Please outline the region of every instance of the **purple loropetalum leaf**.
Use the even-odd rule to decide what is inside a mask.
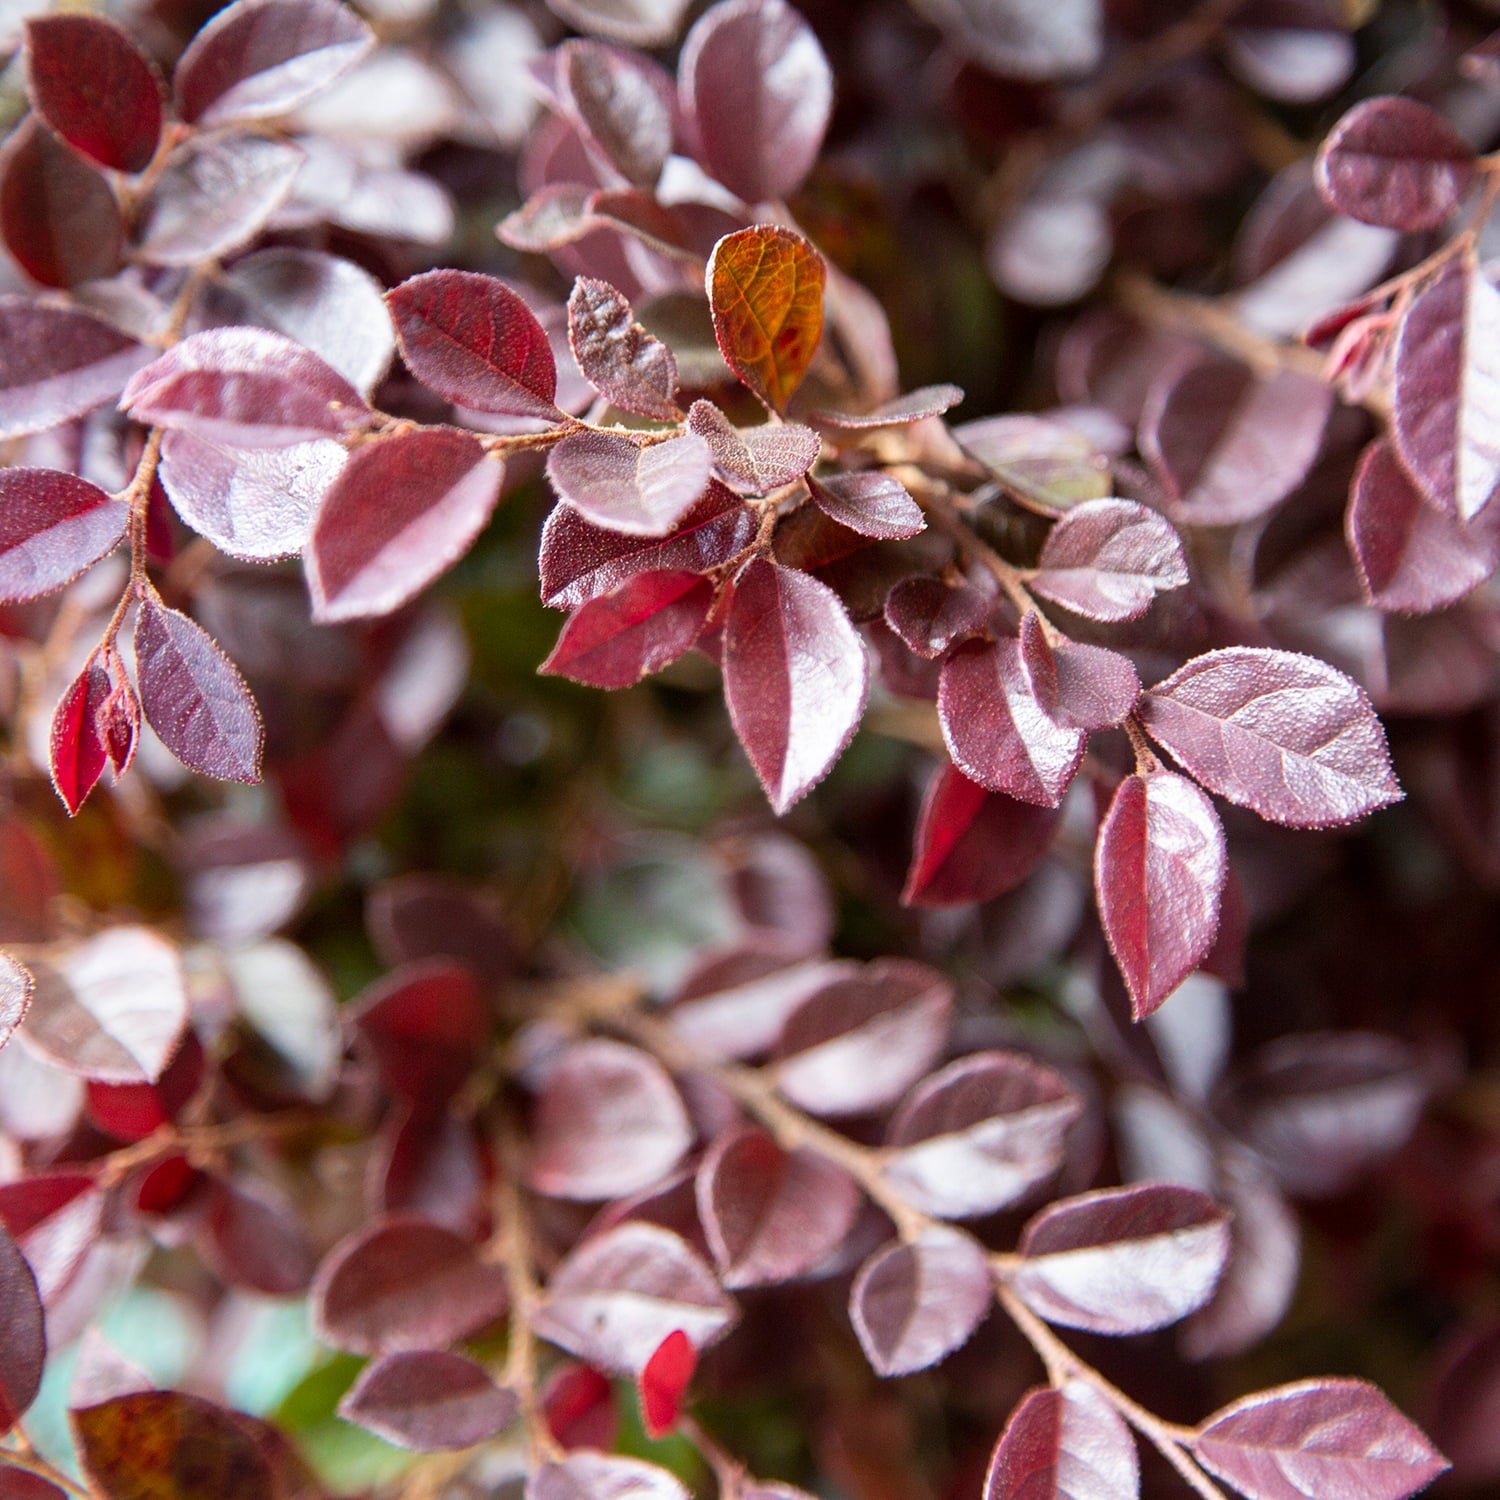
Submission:
[[[26,1259],[8,1232],[0,1226],[0,1431],[10,1431],[28,1410],[39,1391],[47,1350],[44,1315],[35,1277]]]
[[[515,1393],[496,1385],[481,1364],[452,1351],[420,1350],[381,1355],[365,1368],[339,1403],[338,1414],[398,1446],[422,1452],[466,1449],[496,1435],[516,1417],[520,1406]]]
[[[667,74],[641,54],[589,39],[573,39],[563,43],[556,53],[556,82],[561,103],[574,122],[589,153],[603,169],[606,182],[622,180],[645,190],[654,189],[673,144],[675,91]]]
[[[581,373],[597,390],[617,407],[662,421],[676,421],[681,414],[675,400],[678,378],[677,364],[669,347],[645,331],[636,321],[628,300],[607,282],[587,277],[577,277],[568,304],[569,341]]]
[[[922,387],[861,413],[848,413],[819,409],[809,413],[809,419],[823,425],[852,430],[869,429],[904,424],[943,414],[964,399],[962,388],[949,384]]]
[[[40,597],[64,586],[120,543],[129,517],[129,506],[87,481],[69,473],[47,469],[9,468],[0,470],[0,601],[15,602]]]
[[[1022,619],[1019,635],[1020,663],[1038,703],[1051,720],[1064,729],[1089,732],[1119,725],[1128,715],[1140,697],[1140,682],[1133,663],[1121,654],[1102,647],[1080,644],[1060,635],[1052,641],[1038,611],[1030,608]]]
[[[586,430],[569,434],[553,447],[548,459],[547,475],[557,493],[587,520],[606,529],[641,536],[662,537],[671,531],[703,496],[711,479],[712,457],[706,444],[693,432],[685,432],[658,442],[639,442],[623,433]]]
[[[991,1457],[982,1500],[1135,1500],[1139,1492],[1139,1466],[1134,1442],[1126,1423],[1087,1382],[1071,1378],[1058,1387],[1032,1389],[1015,1409]]]
[[[994,601],[974,587],[962,583],[955,585],[931,576],[914,576],[899,581],[888,593],[884,607],[884,619],[891,629],[912,652],[931,661],[941,657],[956,640],[986,630],[994,612]]]
[[[926,524],[921,508],[899,481],[887,474],[872,471],[831,476],[810,480],[809,489],[814,503],[830,518],[862,535],[877,539],[905,539],[922,532]]]
[[[1082,503],[1064,515],[1048,535],[1029,586],[1041,596],[1089,619],[1110,622],[1134,619],[1146,613],[1158,592],[1179,588],[1188,582],[1188,571],[1177,531],[1165,517],[1132,501],[1106,499]]]
[[[1103,7],[1099,0],[1060,0],[1044,7],[1020,0],[939,0],[930,12],[964,51],[1001,76],[1043,80],[1088,74],[1097,65],[1103,49]]]
[[[1324,827],[1350,822],[1401,798],[1379,722],[1360,687],[1326,663],[1293,652],[1233,646],[1199,656],[1143,695],[1137,712],[1150,733],[1207,789],[1272,821],[1295,827]]]
[[[525,1500],[690,1500],[688,1489],[670,1471],[640,1459],[581,1449],[536,1467],[525,1481]],[[582,9],[580,0],[567,0],[568,10]],[[553,5],[561,8],[564,0],[553,0]]]

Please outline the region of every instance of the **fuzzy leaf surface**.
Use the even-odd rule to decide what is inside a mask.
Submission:
[[[1015,1409],[993,1453],[985,1483],[984,1500],[1134,1500],[1139,1493],[1139,1467],[1134,1441],[1122,1418],[1085,1382],[1071,1379],[1059,1387],[1032,1389]]]
[[[1146,612],[1159,592],[1179,588],[1189,581],[1180,538],[1171,523],[1149,508],[1130,501],[1106,499],[1086,502],[1066,513],[1050,531],[1029,586],[1037,593],[1090,619],[1109,622],[1135,619]]]

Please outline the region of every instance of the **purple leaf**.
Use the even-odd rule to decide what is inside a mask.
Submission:
[[[862,715],[868,687],[868,664],[861,642],[835,594],[827,586],[804,573],[756,559],[736,579],[725,624],[723,663],[725,693],[735,730],[777,815],[785,812],[826,774],[850,741]]]
[[[675,400],[678,378],[677,364],[670,349],[637,324],[630,303],[608,283],[585,277],[577,278],[568,303],[569,342],[582,375],[616,407],[662,421],[676,421],[681,415]]]
[[[690,431],[660,442],[639,443],[623,433],[586,430],[570,434],[551,449],[546,474],[560,497],[571,504],[586,520],[607,529],[637,535],[660,537],[671,532],[703,496],[711,477],[712,459],[706,444]]]
[[[585,146],[607,174],[648,190],[655,186],[673,145],[675,102],[671,82],[659,67],[638,53],[590,40],[573,39],[563,43],[556,53],[556,79],[561,102],[578,127]]]
[[[918,389],[884,403],[864,413],[854,414],[819,409],[809,413],[809,419],[823,425],[852,430],[861,430],[908,423],[943,414],[964,399],[964,393],[957,385],[941,384]]]
[[[878,1374],[887,1377],[911,1373],[937,1363],[968,1340],[987,1312],[993,1298],[993,1282],[986,1254],[975,1240],[962,1231],[933,1227],[911,1242],[890,1244],[874,1253],[859,1270],[850,1293],[850,1316],[864,1352]]]
[[[1422,1434],[1379,1390],[1363,1381],[1348,1379],[1308,1380],[1255,1393],[1225,1407],[1201,1425],[1192,1447],[1205,1467],[1253,1500],[1305,1500],[1309,1496],[1347,1494],[1365,1500],[1401,1500],[1426,1486],[1449,1466]]]
[[[1475,152],[1437,112],[1418,101],[1394,95],[1363,100],[1341,118],[1319,148],[1316,165],[1318,189],[1336,211],[1363,222],[1409,232],[1436,228],[1451,215],[1475,178]]]
[[[328,490],[317,513],[305,558],[315,620],[328,622],[385,615],[400,607],[444,572],[466,552],[489,519],[499,496],[504,470],[472,435],[448,428],[430,426],[373,441],[356,450]]]
[[[136,623],[134,644],[140,699],[147,721],[171,753],[192,770],[219,779],[252,783],[259,780],[264,732],[259,710],[241,675],[210,635],[188,616],[168,608],[153,594],[142,603]]]
[[[690,1500],[689,1493],[677,1478],[667,1470],[639,1459],[600,1453],[584,1449],[546,1463],[532,1471],[525,1483],[525,1500]],[[568,10],[579,8],[579,0],[568,0]],[[561,8],[562,0],[550,0],[555,8]]]
[[[36,598],[63,587],[120,543],[129,517],[129,506],[90,483],[72,474],[48,469],[9,468],[0,470],[0,601],[15,602]]]
[[[0,954],[0,1049],[5,1046],[28,1013],[34,988],[31,974],[7,954]]]
[[[1040,80],[1079,76],[1090,72],[1098,65],[1103,49],[1103,8],[1099,0],[1056,0],[1044,6],[1021,0],[938,0],[929,12],[952,36],[962,50],[1002,77]]]
[[[696,21],[684,44],[679,65],[679,83],[689,126],[698,143],[700,160],[715,177],[747,203],[783,198],[795,191],[810,170],[820,148],[832,108],[834,78],[812,28],[783,0],[722,0]]]
[[[1142,1333],[1174,1322],[1209,1300],[1222,1272],[1229,1249],[1228,1216],[1216,1203],[1190,1188],[1161,1184],[1146,1184],[1128,1188],[1101,1190],[1058,1201],[1034,1216],[1024,1229],[1018,1248],[1022,1260],[1011,1274],[1011,1286],[1027,1305],[1050,1322],[1109,1335]]]
[[[1210,801],[1190,780],[1170,772],[1158,771],[1124,778],[1101,825],[1095,855],[1095,888],[1104,932],[1131,997],[1133,1013],[1138,1020],[1154,1011],[1201,962],[1211,947],[1218,927],[1220,901],[1228,869],[1225,834]]]
[[[973,1218],[1014,1204],[1053,1174],[1061,1162],[1068,1129],[1082,1111],[1082,1101],[1057,1073],[1018,1054],[995,1051],[969,1054],[920,1082],[890,1124],[884,1175],[920,1210],[944,1218]]]
[[[1147,611],[1158,592],[1179,588],[1189,581],[1179,535],[1168,520],[1143,506],[1126,500],[1106,499],[1083,503],[1065,514],[1049,533],[1030,584],[1034,592],[1089,619],[1109,622],[1135,619]]]
[[[694,401],[688,415],[688,427],[708,444],[716,469],[725,483],[742,495],[766,495],[803,477],[818,459],[822,442],[812,430],[795,423],[769,424],[747,429],[736,429],[720,409],[710,401]]]
[[[7,1432],[17,1424],[39,1392],[47,1347],[43,1309],[33,1272],[10,1234],[0,1226],[0,1432]]]
[[[257,119],[287,113],[335,80],[363,56],[373,44],[373,36],[353,10],[335,0],[240,0],[217,13],[198,33],[175,68],[175,96],[182,119],[206,126],[239,119]]]
[[[777,1284],[805,1275],[830,1258],[852,1229],[862,1200],[858,1188],[845,1172],[811,1150],[786,1151],[761,1129],[746,1129],[721,1135],[706,1154],[695,1179],[698,1212],[723,1283],[730,1288]]]
[[[520,1406],[514,1393],[496,1385],[481,1365],[461,1355],[448,1351],[426,1350],[383,1354],[365,1368],[339,1403],[338,1414],[397,1446],[421,1452],[466,1449],[496,1435],[516,1417]]]
[[[1029,608],[1021,623],[1019,638],[1020,662],[1036,698],[1049,718],[1063,729],[1089,732],[1119,725],[1129,714],[1140,697],[1140,681],[1131,660],[1106,648],[1084,645],[1060,636],[1055,645],[1049,641],[1038,611]]]
[[[1294,827],[1320,827],[1347,823],[1401,798],[1381,728],[1365,695],[1355,683],[1323,662],[1297,653],[1233,646],[1196,657],[1142,697],[1138,713],[1148,730],[1205,788],[1270,820]]]
[[[1123,1419],[1085,1381],[1070,1379],[1058,1387],[1031,1390],[1015,1409],[993,1453],[986,1478],[983,1500],[1135,1500],[1139,1493],[1139,1468],[1134,1441]]]
[[[462,965],[443,958],[430,958],[402,966],[363,992],[351,1006],[355,1024],[371,1048],[383,1081],[392,1094],[424,1112],[441,1111],[472,1073],[490,1039],[492,1020],[473,974]]]
[[[911,651],[925,659],[934,660],[942,656],[954,642],[965,636],[985,631],[994,613],[994,601],[968,584],[951,585],[940,579],[927,576],[916,576],[899,581],[887,595],[883,613],[886,622]]]
[[[676,1235],[656,1225],[629,1220],[577,1246],[554,1271],[534,1324],[537,1333],[590,1363],[610,1372],[635,1374],[670,1332],[682,1330],[699,1351],[725,1333],[737,1317],[737,1308],[719,1286],[708,1266]]]
[[[554,674],[602,688],[626,688],[670,663],[689,649],[701,633],[715,597],[711,581],[685,570],[659,570],[635,575],[610,594],[592,599],[570,616],[552,652],[538,670],[542,674]]]
[[[808,482],[814,504],[833,520],[864,536],[880,539],[905,539],[922,532],[926,524],[920,507],[900,482],[878,470],[829,476]]]
[[[1016,491],[1021,503],[1049,516],[1081,502],[1102,499],[1110,495],[1110,461],[1089,435],[1062,422],[1027,414],[1011,414],[965,424],[954,430],[954,437],[975,460]]]
[[[834,979],[859,972],[853,963],[813,960],[792,963],[784,950],[749,947],[712,958],[690,975],[676,1004],[666,1013],[669,1022],[701,1056],[717,1061],[748,1058],[770,1052],[789,1014]]]
[[[195,1242],[199,1255],[224,1284],[267,1296],[290,1297],[306,1291],[316,1266],[316,1257],[295,1206],[282,1195],[242,1180],[231,1182],[212,1177],[207,1187],[203,1216]]]

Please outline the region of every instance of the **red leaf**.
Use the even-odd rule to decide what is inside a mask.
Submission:
[[[28,93],[37,112],[71,147],[100,165],[131,173],[143,171],[155,154],[163,117],[162,85],[155,69],[123,29],[103,17],[79,14],[31,16],[25,26]]]
[[[273,1297],[289,1297],[304,1292],[312,1279],[317,1259],[293,1204],[268,1189],[244,1180],[232,1182],[210,1177],[196,1244],[202,1258],[226,1285]]]
[[[639,1459],[581,1451],[544,1464],[532,1472],[526,1483],[524,1500],[628,1500],[690,1500],[689,1493],[677,1478],[665,1469]],[[579,0],[568,0],[575,8]]]
[[[99,712],[110,693],[109,674],[92,659],[65,693],[54,711],[49,740],[49,760],[53,784],[71,815],[76,815],[103,772],[108,756],[98,722]]]
[[[1030,586],[1036,593],[1089,619],[1112,622],[1137,618],[1148,610],[1158,592],[1178,588],[1189,582],[1179,536],[1168,520],[1143,506],[1126,500],[1106,499],[1082,503],[1064,515],[1049,533]]]
[[[566,1361],[554,1369],[543,1389],[541,1397],[543,1412],[551,1435],[565,1449],[593,1448],[608,1451],[614,1447],[619,1423],[614,1387],[608,1379],[590,1366]]]
[[[1136,1020],[1154,1011],[1201,962],[1212,946],[1218,925],[1220,901],[1228,869],[1224,832],[1209,800],[1191,781],[1169,772],[1161,771],[1124,778],[1100,827],[1095,857],[1095,885],[1102,926],[1131,997]]]
[[[155,1083],[107,1083],[94,1079],[88,1080],[85,1104],[86,1115],[95,1126],[121,1141],[140,1141],[177,1116],[197,1092],[205,1071],[205,1052],[195,1033],[189,1029],[161,1078]]]
[[[783,813],[822,779],[851,739],[863,712],[868,685],[868,664],[861,643],[837,598],[828,587],[805,574],[757,559],[737,578],[727,613],[723,653],[725,694],[734,728],[777,814]]]
[[[411,278],[386,294],[400,339],[402,355],[414,375],[431,389],[459,405],[492,414],[560,420],[563,415],[554,404],[557,371],[546,332],[523,300],[499,279],[477,273],[441,269]]]
[[[708,400],[696,400],[689,410],[688,427],[708,444],[719,476],[733,489],[745,495],[767,495],[803,477],[820,456],[822,439],[810,429],[795,423],[768,424],[746,429],[736,429],[718,407]]]
[[[919,505],[896,479],[878,470],[830,476],[809,482],[809,489],[814,503],[830,518],[862,535],[878,539],[906,539],[924,530],[926,523]]]
[[[1071,1379],[1059,1387],[1031,1390],[1015,1409],[991,1457],[982,1500],[1134,1500],[1139,1493],[1139,1468],[1133,1437],[1120,1416],[1085,1381]]]
[[[496,1385],[480,1364],[456,1353],[428,1350],[383,1354],[366,1367],[338,1405],[338,1414],[398,1446],[422,1452],[464,1449],[484,1441],[507,1427],[519,1412],[515,1394]]]
[[[351,9],[335,0],[240,0],[216,13],[193,40],[178,63],[175,74],[175,96],[182,119],[204,125],[285,114],[328,85],[360,59],[374,42],[371,32]]]
[[[1295,827],[1319,827],[1347,823],[1401,798],[1381,729],[1366,696],[1355,683],[1325,663],[1296,653],[1234,646],[1198,656],[1143,696],[1137,712],[1152,735],[1204,786],[1233,803],[1248,807],[1269,820]]]
[[[187,616],[164,606],[153,594],[142,601],[135,628],[136,674],[144,716],[167,748],[188,768],[219,779],[252,783],[259,780],[264,731],[258,708],[242,677],[211,636]]]
[[[0,1186],[0,1223],[18,1244],[33,1272],[44,1307],[51,1308],[67,1293],[87,1256],[99,1238],[105,1199],[90,1177],[73,1172],[60,1172],[22,1178]]]
[[[129,518],[129,506],[76,475],[50,469],[8,468],[0,471],[0,601],[17,602],[38,597],[61,588],[117,546],[122,538]]]
[[[34,1274],[9,1232],[0,1227],[0,1433],[7,1433],[27,1411],[39,1391],[47,1350],[44,1314]]]
[[[568,435],[550,451],[546,474],[560,497],[571,504],[587,521],[613,531],[659,537],[671,532],[703,496],[711,477],[712,459],[705,442],[690,431],[663,441],[643,444],[621,433],[586,430]]]
[[[696,1368],[697,1354],[687,1335],[680,1330],[673,1330],[652,1354],[640,1372],[637,1383],[644,1425],[649,1438],[660,1439],[675,1427],[680,1416],[684,1397]]]
[[[575,39],[564,42],[555,54],[557,90],[565,112],[572,117],[591,156],[601,165],[608,181],[622,179],[644,189],[654,188],[673,146],[675,97],[670,80],[655,63],[637,53],[590,40]]]
[[[455,563],[470,547],[493,513],[504,475],[501,463],[489,457],[479,439],[451,428],[425,427],[373,441],[356,450],[326,493],[317,512],[305,560],[315,620],[326,622],[382,616],[400,607]]]
[[[33,981],[29,972],[8,955],[0,953],[0,1049],[6,1045],[29,1010],[33,991]]]
[[[581,276],[575,282],[568,304],[569,342],[582,375],[615,406],[662,421],[676,421],[681,414],[675,400],[678,377],[676,362],[669,348],[640,327],[626,298],[606,282]]]
[[[710,580],[683,570],[660,570],[634,575],[612,593],[590,600],[569,618],[551,654],[539,669],[539,673],[560,675],[601,688],[625,688],[664,667],[687,651],[700,635],[715,597]]]

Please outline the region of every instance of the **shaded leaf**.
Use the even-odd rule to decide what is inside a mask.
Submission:
[[[1121,1417],[1084,1381],[1074,1379],[1059,1387],[1033,1389],[1017,1405],[992,1455],[984,1489],[984,1500],[1134,1500],[1139,1493],[1139,1467],[1133,1437]]]
[[[892,588],[886,598],[884,612],[886,622],[912,652],[932,661],[942,656],[954,642],[965,636],[982,632],[988,627],[994,614],[994,600],[968,584],[951,585],[940,579],[927,576],[904,578]]]
[[[490,1038],[492,1021],[471,970],[441,957],[406,964],[367,989],[352,1005],[353,1021],[372,1048],[384,1085],[396,1096],[425,1111],[441,1111],[477,1065]]]
[[[602,688],[628,687],[680,657],[699,637],[713,602],[714,590],[710,580],[679,569],[636,574],[612,593],[590,600],[569,618],[554,649],[537,671],[543,675],[554,674]]]
[[[877,471],[828,476],[808,481],[813,502],[830,518],[862,535],[878,539],[904,539],[917,534],[927,526],[920,507],[898,480]]]
[[[61,588],[119,544],[129,518],[129,506],[87,481],[69,473],[49,469],[7,468],[0,471],[0,601],[15,602],[35,598]]]
[[[854,964],[814,960],[795,962],[779,947],[769,952],[751,947],[712,959],[689,977],[666,1019],[700,1055],[716,1061],[751,1057],[769,1052],[780,1034],[784,1021],[801,1003],[833,979],[857,972]]]
[[[568,304],[569,342],[581,373],[601,394],[618,407],[666,422],[681,416],[675,400],[678,376],[676,362],[670,349],[640,326],[627,299],[606,282],[581,276],[575,282]]]
[[[339,1415],[404,1448],[427,1452],[467,1448],[494,1436],[514,1419],[520,1406],[514,1393],[496,1385],[480,1364],[454,1352],[427,1350],[383,1354],[366,1367],[339,1403]]]
[[[39,1390],[47,1352],[44,1314],[35,1277],[19,1247],[4,1228],[0,1228],[0,1433],[7,1433],[29,1409]]]
[[[678,1479],[667,1470],[639,1459],[582,1450],[543,1464],[532,1472],[526,1481],[525,1500],[689,1500],[689,1493]]]
[[[1013,490],[1020,502],[1048,516],[1079,503],[1108,497],[1111,489],[1111,465],[1108,457],[1088,434],[1059,421],[1027,414],[1013,414],[966,423],[954,430],[953,436],[973,458]]]
[[[694,433],[686,432],[659,442],[640,443],[622,433],[588,430],[570,433],[550,451],[546,474],[560,497],[572,505],[586,520],[606,529],[639,535],[662,536],[672,531],[703,496],[711,478],[712,461],[708,446]]]
[[[675,1427],[680,1416],[684,1397],[697,1364],[696,1351],[684,1333],[678,1330],[667,1335],[640,1371],[637,1383],[643,1421],[648,1436],[654,1440],[663,1437]]]
[[[1049,533],[1029,587],[1042,596],[1094,621],[1119,621],[1137,618],[1148,610],[1157,593],[1186,585],[1188,573],[1178,533],[1165,518],[1135,502],[1106,499],[1083,503],[1065,514]]]
[[[32,1271],[45,1308],[51,1310],[63,1300],[101,1234],[105,1198],[91,1177],[73,1172],[56,1172],[24,1177],[0,1186],[0,1223],[18,1244]]]
[[[1077,76],[1091,72],[1098,63],[1103,49],[1103,7],[1099,0],[1056,0],[1046,5],[1029,4],[1024,0],[925,0],[926,11],[954,38],[958,45],[986,68],[1007,78],[1046,79]]]

